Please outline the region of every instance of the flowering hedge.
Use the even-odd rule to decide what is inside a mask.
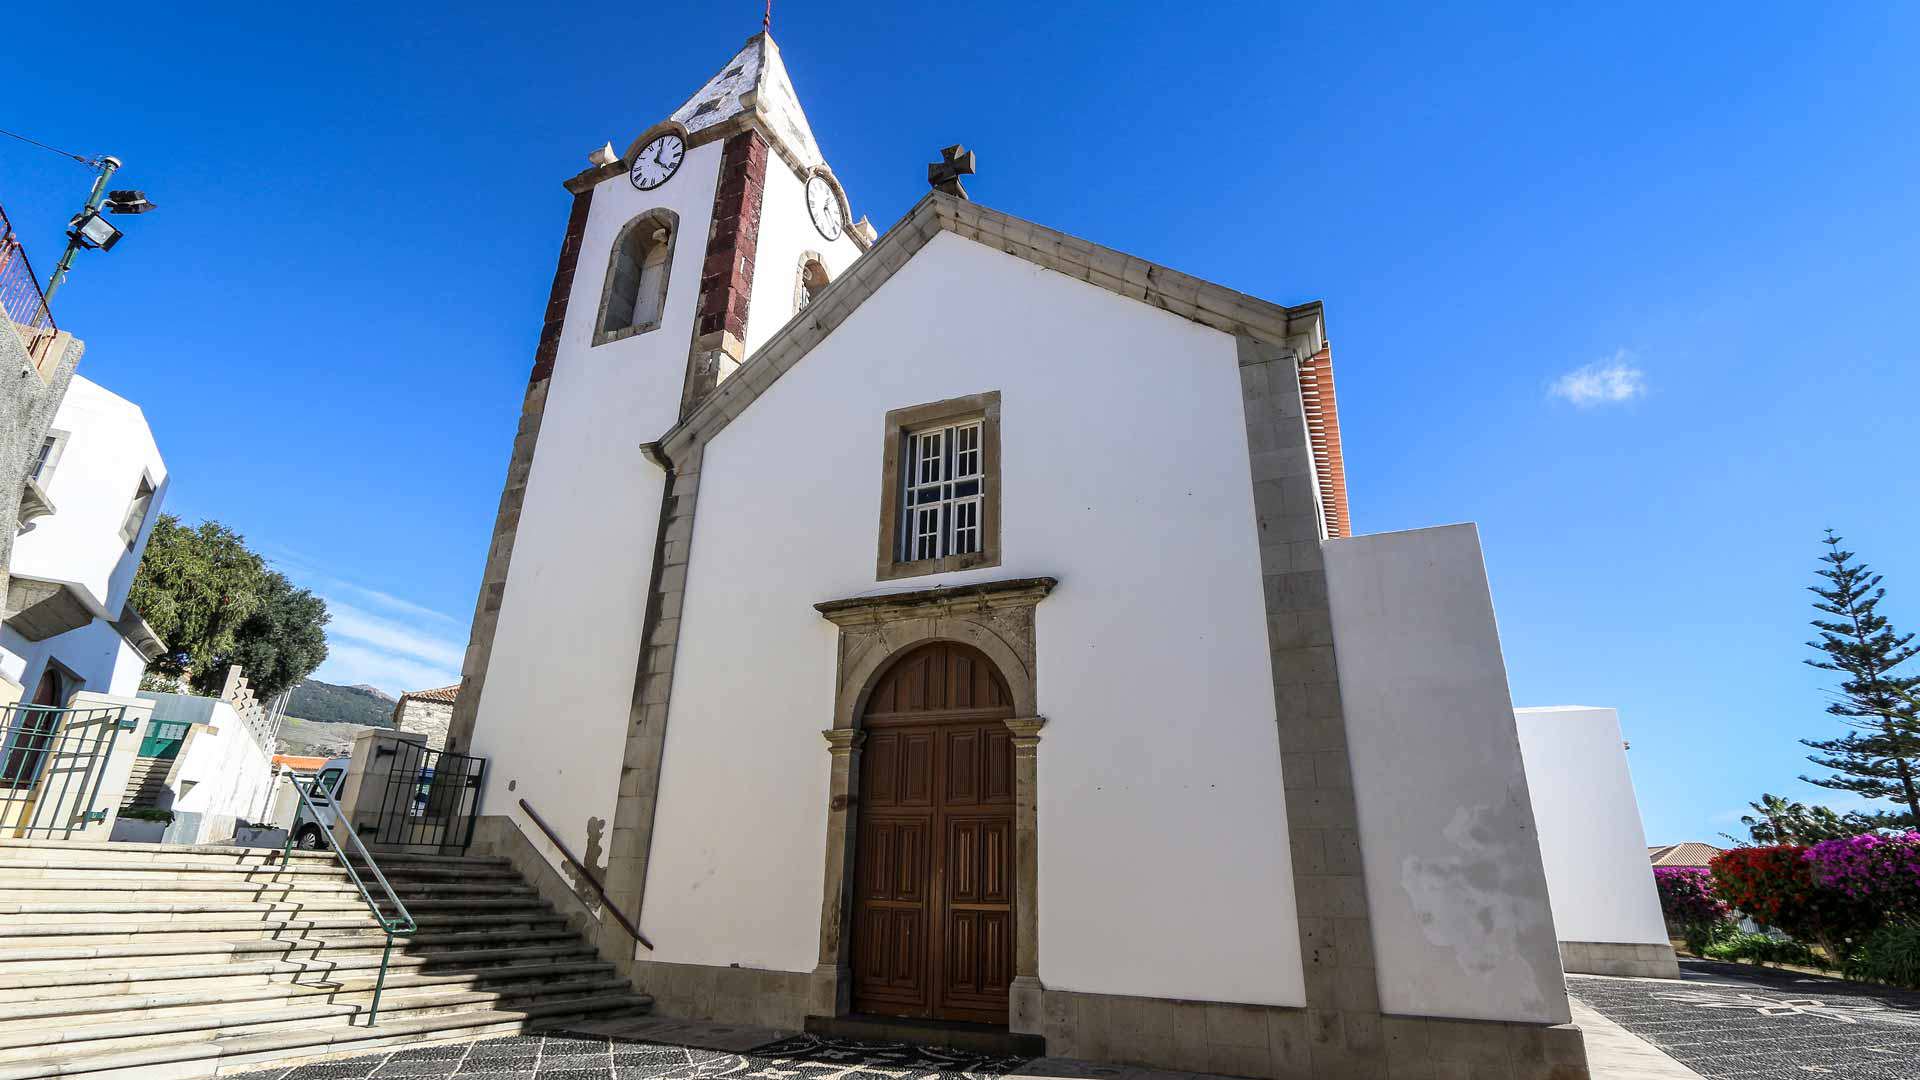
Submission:
[[[1806,848],[1795,844],[1733,849],[1714,857],[1711,866],[1717,896],[1760,923],[1779,930],[1803,942],[1816,942],[1826,947],[1833,959],[1842,962],[1884,919],[1884,911],[1871,900],[1817,882]]]
[[[1807,850],[1804,857],[1818,886],[1844,895],[1848,900],[1877,908],[1893,920],[1920,921],[1920,831],[1891,836],[1870,834],[1824,841]]]
[[[1729,906],[1715,894],[1712,876],[1707,869],[1694,867],[1660,867],[1653,870],[1663,913],[1670,927],[1683,930],[1690,927],[1707,926],[1729,921],[1733,915]]]

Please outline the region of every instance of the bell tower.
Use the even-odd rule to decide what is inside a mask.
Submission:
[[[750,37],[710,79],[674,110],[643,129],[618,153],[610,143],[589,155],[590,167],[563,182],[573,197],[483,576],[451,739],[464,750],[487,715],[537,707],[523,666],[545,663],[597,673],[579,681],[581,705],[608,706],[629,690],[640,628],[605,623],[562,655],[552,629],[618,595],[642,595],[662,512],[659,471],[639,453],[683,420],[877,239],[866,220],[853,221],[846,194],[821,153],[776,44],[764,30]],[[626,686],[588,684],[629,668]],[[516,668],[509,686],[498,668]],[[501,659],[488,674],[498,638]]]

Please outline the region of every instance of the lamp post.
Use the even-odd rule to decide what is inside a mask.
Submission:
[[[107,183],[122,164],[116,157],[104,156],[92,163],[100,170],[83,210],[71,219],[68,234],[69,242],[51,276],[43,298],[50,309],[52,299],[68,273],[77,252],[83,249],[110,250],[122,236],[122,232],[102,216],[103,207],[109,213],[141,214],[156,208],[140,190],[107,190]]]

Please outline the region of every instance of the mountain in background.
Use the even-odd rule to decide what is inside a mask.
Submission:
[[[348,686],[307,679],[298,684],[292,691],[286,714],[303,720],[327,723],[347,723],[390,728],[396,699],[371,686]]]

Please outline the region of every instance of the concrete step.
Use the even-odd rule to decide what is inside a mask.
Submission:
[[[378,970],[382,949],[364,949],[318,959],[298,956],[262,958],[228,957],[207,961],[178,958],[166,964],[88,967],[83,973],[72,965],[0,974],[0,1003],[36,1000],[57,996],[92,996],[115,993],[159,993],[203,987],[201,980],[242,980],[234,985],[255,985],[321,975],[345,977],[349,974]],[[521,961],[559,962],[591,957],[594,951],[576,938],[560,938],[548,942],[419,952],[396,952],[389,960],[390,969],[419,973],[454,973]]]
[[[15,925],[0,925],[0,960],[6,949],[120,943],[200,940],[217,941],[246,941],[297,933],[318,938],[383,932],[362,904],[360,910],[335,916],[272,919],[183,916],[168,920],[145,922],[97,921]],[[423,932],[458,929],[505,931],[565,926],[565,919],[541,905],[529,905],[526,909],[495,914],[454,914],[416,915],[415,922]]]
[[[39,852],[83,858],[93,858],[104,852],[120,862],[189,860],[238,864],[278,863],[283,855],[280,849],[245,848],[226,845],[194,845],[0,838],[0,858],[24,858],[24,852]],[[405,854],[379,854],[375,856],[382,869],[405,865],[456,867],[497,867],[511,866],[504,857],[487,856]],[[290,863],[313,862],[338,865],[338,857],[332,851],[310,852],[294,849],[289,856]]]
[[[0,903],[58,901],[80,894],[108,901],[137,900],[151,895],[187,899],[213,899],[290,894],[318,896],[336,893],[359,895],[361,887],[347,879],[295,877],[289,880],[212,880],[163,878],[147,879],[134,875],[116,875],[93,879],[0,879]],[[482,898],[527,895],[535,890],[514,878],[479,882],[445,881],[421,881],[388,878],[393,892],[402,897],[436,898],[456,896]],[[377,896],[386,894],[377,881],[363,880],[367,891]]]
[[[162,993],[118,993],[76,997],[68,995],[0,1004],[0,1031],[19,1026],[131,1019],[143,1016],[182,1014],[204,1009],[225,1009],[236,1005],[316,998],[324,1000],[354,1002],[370,997],[376,981],[376,971],[350,978],[242,985],[219,983],[203,989]],[[552,962],[523,962],[438,974],[407,970],[389,971],[384,993],[420,988],[450,990],[490,988],[515,983],[611,976],[615,968],[604,961],[590,959]]]
[[[0,882],[54,880],[92,881],[101,879],[176,880],[270,881],[293,880],[348,880],[347,872],[337,860],[245,863],[203,862],[178,859],[158,859],[127,863],[111,858],[68,856],[63,858],[31,857],[18,859],[0,850]],[[509,866],[472,867],[399,863],[389,865],[382,859],[378,867],[390,881],[447,882],[493,882],[518,880],[518,876]],[[354,862],[354,868],[366,877],[365,863]]]
[[[381,953],[386,947],[385,933],[335,938],[318,938],[296,935],[261,940],[109,943],[96,945],[0,949],[0,978],[33,971],[60,970],[78,981],[98,969],[135,971],[145,966],[169,966],[189,962],[212,963],[225,958],[246,959],[267,956],[295,959],[329,959]],[[505,933],[492,931],[420,933],[395,939],[395,948],[409,955],[427,955],[480,947],[522,947],[561,941],[578,942],[577,934],[563,926]]]
[[[0,1031],[0,1065],[60,1057],[77,1049],[100,1053],[263,1033],[335,1019],[363,1023],[368,1003],[312,1000],[259,1007],[230,1007],[204,1012],[70,1025],[45,1024],[31,1031]],[[604,976],[567,980],[549,980],[491,990],[424,988],[382,994],[379,1016],[396,1020],[477,1009],[498,1009],[541,1000],[555,1000],[632,992],[625,980]]]
[[[83,1076],[93,1080],[187,1080],[334,1055],[370,1052],[398,1044],[411,1046],[519,1033],[540,1026],[560,1026],[585,1020],[647,1012],[651,999],[630,992],[536,1001],[505,1009],[476,1009],[380,1021],[377,1027],[349,1026],[342,1017],[329,1018],[284,1029],[251,1034],[219,1035],[207,1039],[109,1052],[86,1052],[79,1047],[59,1046],[45,1059],[0,1066],[0,1080],[41,1080],[45,1078]]]
[[[367,911],[367,901],[357,894],[333,894],[323,899],[296,897],[292,899],[165,899],[98,901],[94,899],[38,899],[31,901],[0,903],[0,915],[6,915],[9,924],[32,924],[36,922],[73,922],[76,916],[92,919],[120,919],[124,917],[176,917],[180,915],[229,915],[236,918],[254,914],[265,919],[288,919],[302,915],[336,915],[350,911]],[[540,895],[492,899],[407,899],[407,910],[416,916],[463,911],[491,913],[541,907]]]

